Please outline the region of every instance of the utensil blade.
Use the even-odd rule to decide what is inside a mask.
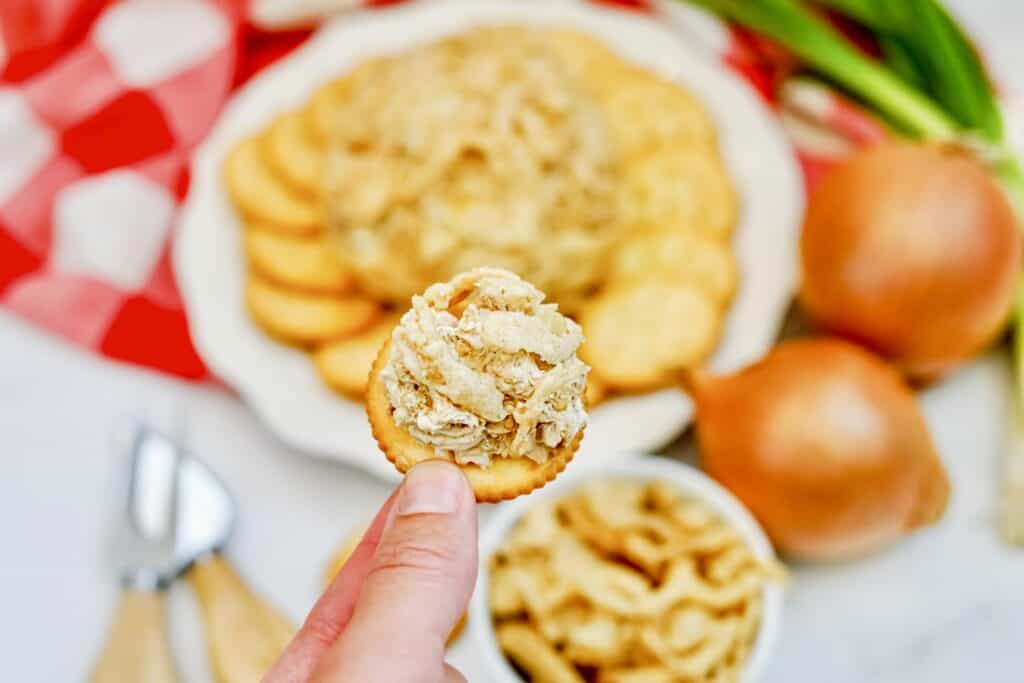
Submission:
[[[178,484],[179,454],[173,443],[157,432],[143,425],[137,425],[132,432],[128,445],[130,461],[130,473],[127,493],[124,523],[115,545],[119,571],[125,586],[152,590],[166,583],[175,571],[175,540],[178,521]]]
[[[179,501],[178,505],[177,536],[175,553],[178,571],[183,571],[199,558],[222,549],[232,533],[236,517],[236,504],[230,493],[219,477],[202,462],[189,454],[181,452],[180,457],[178,489]]]

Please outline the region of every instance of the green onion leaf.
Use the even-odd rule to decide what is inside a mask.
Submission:
[[[928,63],[930,92],[963,126],[973,129],[991,142],[998,142],[1003,140],[1003,121],[994,92],[983,65],[975,49],[945,9],[936,0],[908,0],[905,21],[906,40],[916,36],[915,49],[920,61]]]
[[[816,4],[830,8],[874,30],[880,30],[879,22],[884,18],[879,15],[876,0],[816,0]]]
[[[959,128],[954,120],[929,98],[905,82],[884,66],[863,55],[825,22],[814,15],[796,0],[691,0],[696,4],[765,35],[781,43],[811,66],[875,108],[894,124],[915,137],[948,139],[956,136]]]
[[[882,49],[886,64],[906,82],[923,92],[927,92],[927,78],[921,66],[917,61],[915,53],[901,39],[889,34],[880,34],[876,37]]]
[[[817,4],[835,10],[875,31],[884,52],[887,64],[909,84],[927,93],[963,127],[971,129],[990,142],[1001,142],[1003,135],[1003,124],[996,97],[982,62],[970,41],[939,1],[930,0],[814,0]]]

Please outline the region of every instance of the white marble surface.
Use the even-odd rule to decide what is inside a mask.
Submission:
[[[110,424],[123,416],[144,414],[165,421],[178,405],[188,408],[190,443],[225,477],[240,501],[241,521],[229,554],[253,584],[298,620],[314,599],[328,555],[349,529],[367,518],[388,493],[385,486],[363,474],[291,452],[274,440],[236,400],[219,389],[191,386],[138,369],[111,364],[67,346],[0,313],[0,544],[0,631],[2,679],[27,683],[81,681],[100,643],[118,592],[105,546],[115,522],[117,486],[123,463],[107,448]],[[996,354],[980,361],[925,395],[923,408],[956,487],[951,507],[941,524],[874,558],[848,565],[796,569],[789,594],[780,647],[767,675],[767,683],[1020,683],[1024,678],[1024,554],[1001,547],[993,531],[1001,434],[1008,385],[1004,360]],[[1018,38],[1024,23],[1024,5],[1012,0],[958,0],[954,4],[995,57],[1005,82],[1024,93],[1024,49]],[[210,682],[194,605],[186,589],[175,588],[172,598],[172,639],[186,682]],[[452,655],[472,681],[486,681],[465,638]]]

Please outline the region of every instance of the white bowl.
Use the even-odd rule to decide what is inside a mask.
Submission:
[[[511,529],[527,510],[545,498],[562,495],[589,480],[608,478],[642,480],[661,480],[669,483],[685,494],[704,502],[738,531],[757,557],[765,560],[774,558],[773,549],[764,532],[749,512],[733,495],[694,467],[669,459],[643,455],[626,455],[612,465],[574,475],[563,475],[555,482],[530,495],[500,506],[485,527],[480,540],[480,572],[470,609],[469,626],[478,655],[492,683],[523,683],[521,679],[508,662],[498,646],[489,609],[488,582],[488,560],[498,549]],[[756,639],[741,677],[742,683],[753,683],[760,678],[776,644],[782,616],[783,589],[779,583],[768,583],[763,590],[763,613]]]
[[[309,42],[253,79],[233,97],[211,134],[193,156],[191,190],[183,208],[174,248],[174,265],[194,344],[207,365],[242,396],[281,440],[301,450],[352,464],[382,477],[397,479],[396,471],[378,452],[361,403],[338,396],[323,383],[306,354],[271,340],[251,320],[244,306],[245,262],[238,221],[221,181],[221,163],[234,142],[268,124],[276,114],[300,106],[320,83],[371,57],[399,51],[482,25],[508,22],[572,27],[600,39],[623,58],[682,84],[696,95],[714,116],[723,157],[740,195],[742,210],[734,241],[742,278],[711,366],[720,371],[732,371],[757,360],[773,346],[796,284],[799,227],[803,210],[803,184],[795,158],[774,116],[741,78],[690,49],[681,36],[662,23],[634,13],[597,7],[590,3],[514,2],[507,0],[433,0],[345,14],[326,24]],[[673,440],[690,422],[694,409],[688,397],[675,389],[616,398],[595,408],[575,468],[598,463],[610,454],[656,450]]]

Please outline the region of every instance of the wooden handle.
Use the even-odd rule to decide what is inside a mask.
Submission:
[[[177,677],[166,638],[164,601],[162,594],[137,591],[127,591],[123,594],[105,645],[89,678],[89,683],[122,683],[126,681],[144,681],[148,683],[176,683]]]
[[[267,604],[249,588],[223,557],[216,555],[197,563],[189,572],[187,577],[198,598],[205,623],[211,667],[218,683],[252,683],[260,680],[275,662],[293,636],[296,629],[279,612]]]
[[[1008,436],[1004,457],[1003,496],[999,518],[999,524],[1004,540],[1010,545],[1024,547],[1024,398],[1019,394],[1020,388],[1015,385],[1011,390],[1012,394],[1008,427]]]

